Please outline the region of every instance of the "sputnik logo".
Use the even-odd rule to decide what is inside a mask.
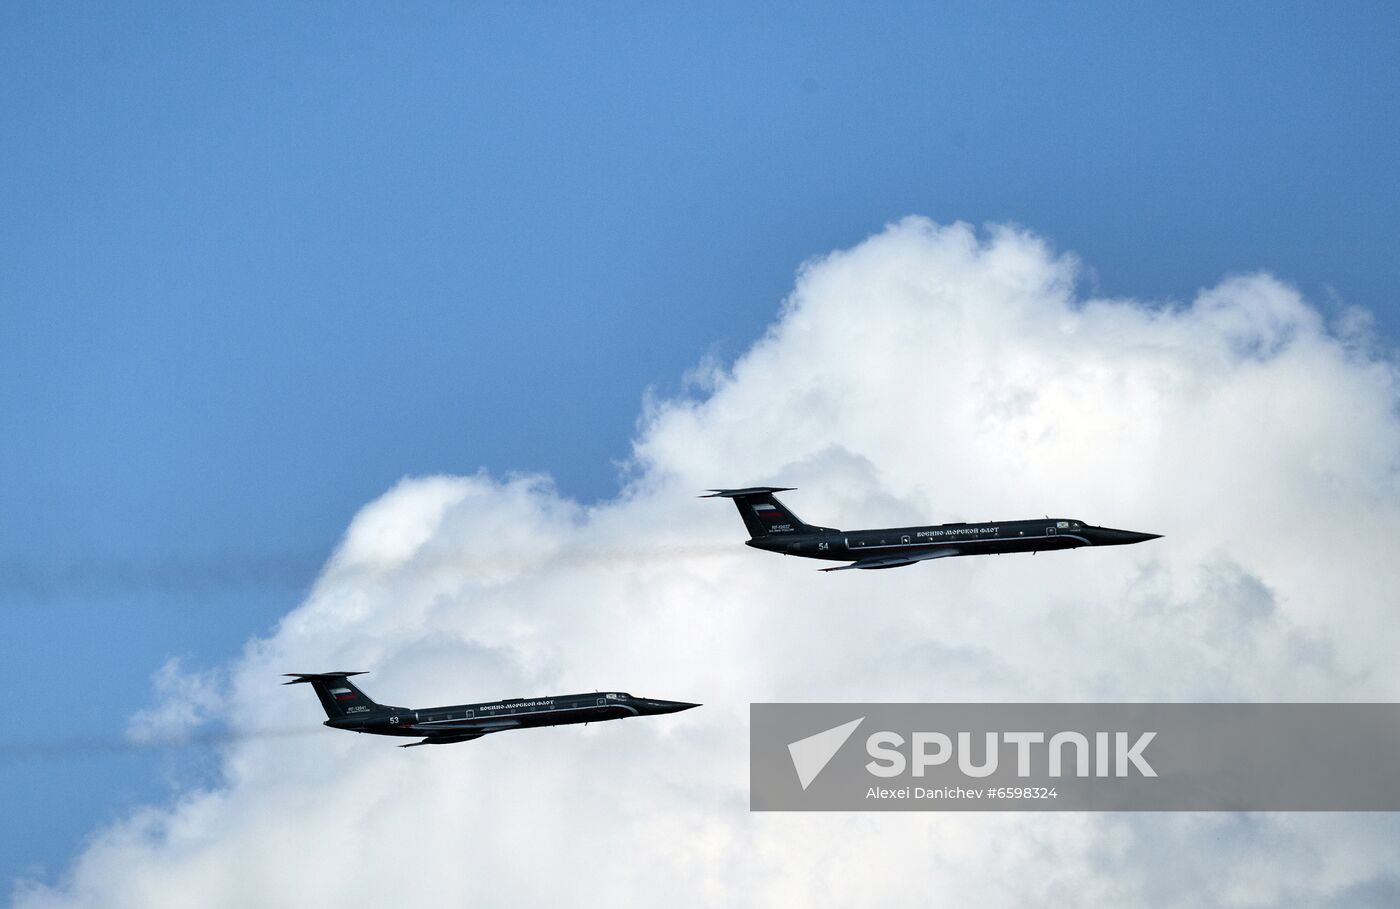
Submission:
[[[859,726],[866,717],[862,717],[793,742],[787,746],[802,788],[805,791]]]

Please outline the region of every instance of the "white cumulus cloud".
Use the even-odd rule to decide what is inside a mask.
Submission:
[[[61,880],[17,887],[19,907],[481,904],[996,905],[1393,905],[1400,894],[1400,827],[1390,815],[750,814],[747,810],[747,704],[767,700],[1391,700],[1400,696],[1394,592],[1400,579],[1400,427],[1395,366],[1342,315],[1333,324],[1290,287],[1265,274],[1231,276],[1186,302],[1168,305],[1081,297],[1076,260],[1022,229],[942,226],[910,217],[851,249],[808,262],[770,331],[730,368],[707,368],[696,396],[647,402],[624,491],[590,508],[561,496],[543,476],[408,478],[359,513],[308,599],[229,668],[233,729],[318,723],[320,709],[306,690],[276,687],[284,671],[372,670],[363,685],[377,700],[409,706],[606,688],[706,704],[701,710],[619,723],[508,733],[457,746],[400,750],[389,740],[344,734],[236,739],[224,748],[221,781],[97,832]],[[694,497],[707,486],[796,485],[785,500],[809,522],[847,527],[1060,515],[1167,535],[1160,541],[1109,550],[946,560],[892,572],[819,574],[812,563],[749,550],[730,504]],[[172,690],[167,713],[182,714],[191,698]]]
[[[194,731],[216,715],[220,705],[218,694],[219,682],[216,672],[185,673],[180,658],[171,658],[152,676],[158,699],[157,706],[136,712],[128,721],[127,738],[136,746],[178,743],[188,739]]]

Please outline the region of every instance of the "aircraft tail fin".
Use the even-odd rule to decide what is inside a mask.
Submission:
[[[328,717],[333,719],[338,717],[369,712],[379,709],[381,705],[373,701],[349,680],[350,676],[366,674],[362,672],[332,672],[315,674],[287,673],[292,680],[283,684],[308,683],[312,685]]]
[[[775,497],[774,493],[793,490],[789,487],[751,487],[738,489],[711,489],[705,497],[720,497],[732,499],[752,539],[778,535],[818,532],[830,529],[812,526],[804,523]]]

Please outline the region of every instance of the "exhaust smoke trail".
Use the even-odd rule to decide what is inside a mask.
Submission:
[[[324,731],[317,723],[298,726],[238,731],[225,729],[192,730],[189,734],[140,741],[127,737],[57,738],[30,742],[0,741],[0,766],[39,760],[43,761],[96,758],[109,756],[218,747],[252,740],[290,738],[317,734]]]
[[[304,589],[314,580],[323,560],[309,553],[295,554],[289,553],[199,557],[163,557],[147,560],[94,557],[58,563],[27,562],[12,558],[0,560],[0,603],[50,603],[67,599],[83,599],[127,594],[206,595],[263,588]]]
[[[0,604],[42,604],[137,594],[198,597],[270,588],[307,591],[323,569],[337,565],[336,557],[283,554],[220,558],[171,558],[146,562],[97,559],[56,564],[27,563],[14,559],[0,559]],[[467,581],[528,572],[535,575],[570,568],[616,565],[633,567],[647,564],[716,558],[735,553],[740,544],[734,543],[619,546],[585,548],[547,555],[523,552],[476,564],[468,554],[446,554],[414,558],[410,563],[419,568],[459,571]]]

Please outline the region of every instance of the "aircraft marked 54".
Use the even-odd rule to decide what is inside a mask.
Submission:
[[[901,567],[927,560],[957,556],[1041,551],[1128,544],[1154,539],[1161,535],[1099,527],[1074,519],[1050,518],[977,524],[954,524],[847,531],[805,524],[773,494],[793,489],[781,487],[751,487],[739,489],[712,489],[706,497],[730,498],[735,504],[751,536],[745,545],[772,552],[823,560],[848,561],[852,564],[821,569],[827,571],[850,569],[883,569]]]

